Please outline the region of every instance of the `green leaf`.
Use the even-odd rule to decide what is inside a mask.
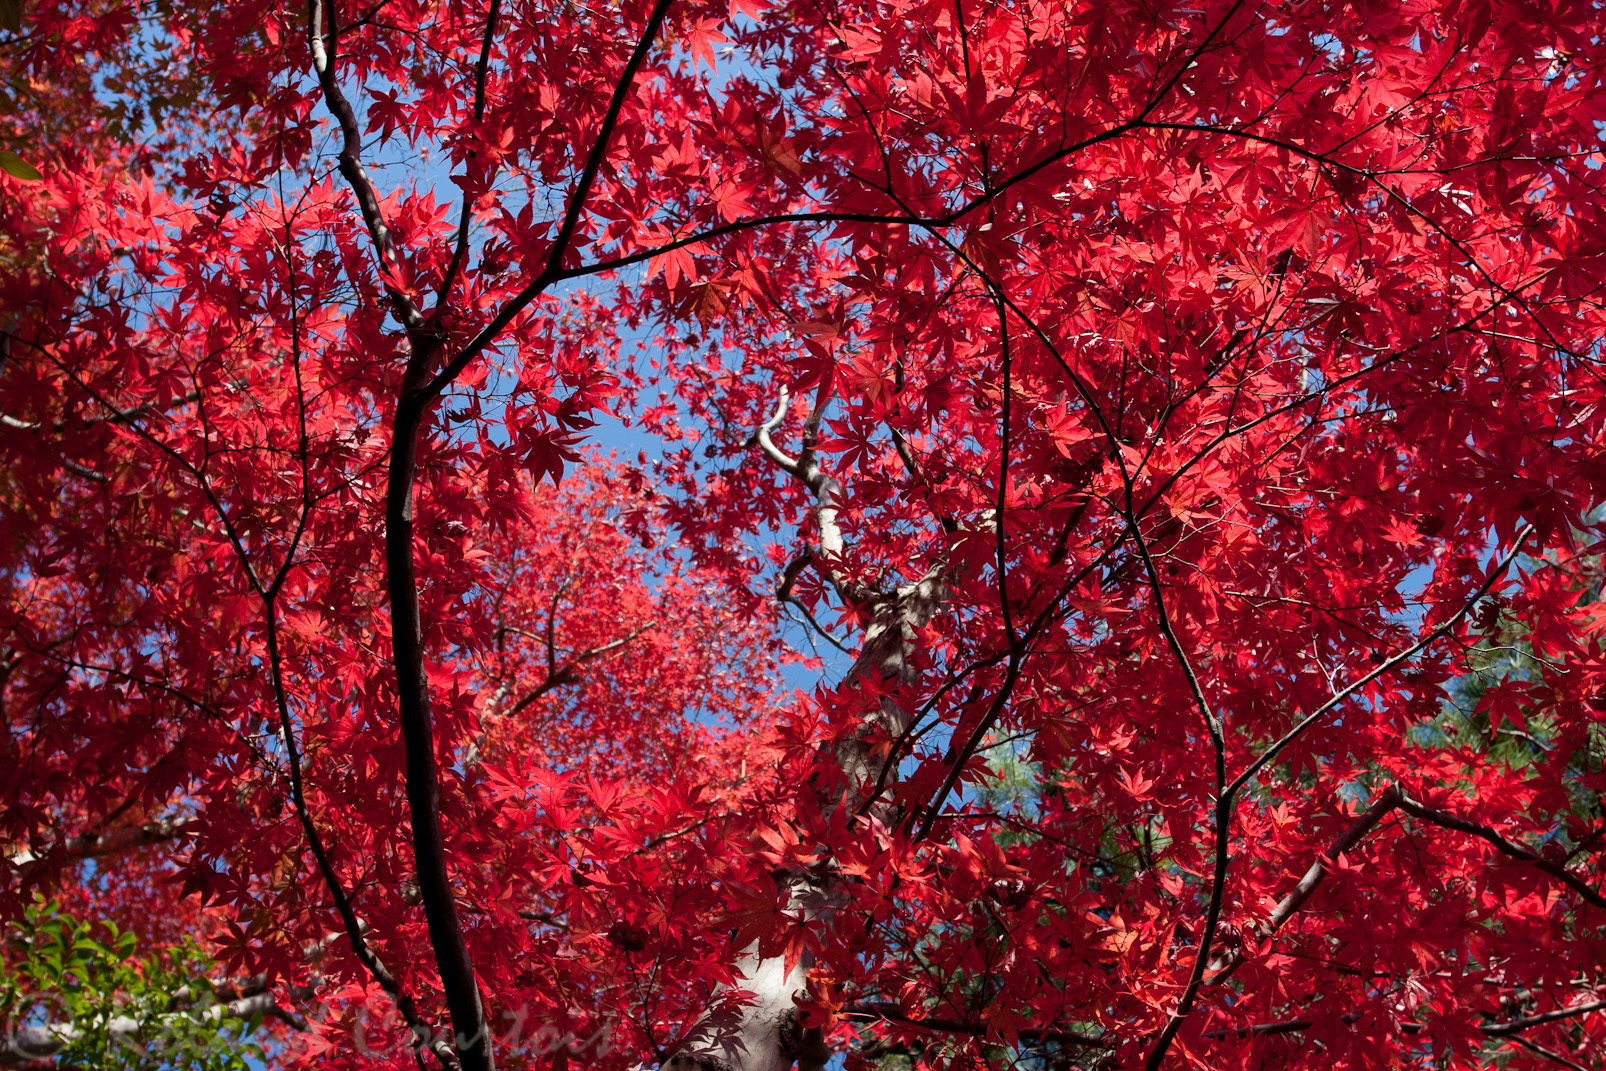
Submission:
[[[13,177],[22,181],[31,182],[42,181],[43,175],[34,167],[11,150],[0,149],[0,169]],[[4,4],[5,0],[0,0],[0,4]]]

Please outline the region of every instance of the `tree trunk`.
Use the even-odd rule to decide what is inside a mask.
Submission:
[[[814,961],[806,949],[788,973],[783,956],[763,957],[755,943],[738,954],[735,985],[720,988],[702,1019],[662,1067],[666,1071],[787,1071],[796,1062],[802,1071],[819,1071],[829,1055],[818,1028],[802,1028],[797,1002],[806,992],[808,971]],[[931,620],[949,593],[945,581],[935,571],[918,582],[872,598],[872,618],[848,678],[878,678],[910,683],[916,678],[911,656],[917,632]],[[832,756],[844,775],[845,790],[820,798],[820,808],[827,814],[840,806],[857,806],[882,777],[882,767],[872,759],[872,739],[882,731],[896,736],[909,728],[909,714],[891,697],[885,697],[861,730],[836,745]],[[830,926],[836,880],[828,866],[815,873],[792,872],[776,876],[788,889],[787,912]]]

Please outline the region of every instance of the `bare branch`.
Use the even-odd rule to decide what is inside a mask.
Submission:
[[[783,384],[780,389],[779,396],[774,414],[759,427],[749,441],[748,446],[758,444],[763,451],[778,467],[791,474],[801,478],[796,461],[783,453],[774,443],[770,434],[781,422],[784,418],[789,397],[788,387]]]
[[[625,636],[595,648],[580,652],[558,669],[549,669],[549,673],[545,680],[519,699],[509,711],[509,715],[518,713],[549,692],[560,686],[575,683],[579,680],[578,670],[583,664],[621,648],[655,626],[657,622],[649,622]]]
[[[803,434],[803,448],[798,457],[796,475],[815,497],[815,518],[820,538],[820,549],[826,560],[828,574],[846,601],[856,603],[871,594],[860,586],[847,583],[829,563],[842,560],[847,546],[837,520],[839,512],[839,498],[843,491],[840,483],[819,465],[816,450],[818,436],[824,413],[835,393],[828,391],[821,394],[804,425]]]
[[[861,605],[877,597],[881,593],[847,579],[837,566],[845,556],[846,543],[837,520],[843,491],[840,483],[820,466],[815,449],[824,414],[834,396],[832,391],[822,391],[802,428],[803,448],[795,460],[789,457],[774,444],[770,433],[784,417],[788,395],[787,388],[783,385],[775,413],[757,429],[748,444],[757,444],[771,461],[802,484],[814,498],[814,514],[820,541],[815,563],[848,605]]]
[[[816,497],[815,513],[821,532],[821,554],[834,554],[839,558],[844,545],[839,528],[835,522],[836,510],[834,493],[841,487],[818,466],[813,453],[823,405],[817,405],[805,427],[805,449],[798,459],[791,458],[776,446],[770,434],[784,419],[789,398],[788,387],[782,384],[774,414],[759,427],[748,441],[748,446],[758,445],[764,454],[779,468],[803,483]],[[808,554],[796,558],[789,564],[777,589],[776,597],[778,602],[796,607],[819,635],[838,649],[848,653],[848,649],[817,622],[808,607],[789,593],[797,576],[811,559]],[[850,602],[840,575],[826,565],[820,570],[846,600]]]

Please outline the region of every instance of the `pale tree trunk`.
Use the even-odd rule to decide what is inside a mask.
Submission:
[[[845,602],[869,611],[870,620],[848,678],[913,682],[916,674],[910,658],[918,630],[929,622],[949,593],[941,564],[917,582],[890,592],[877,591],[847,579],[840,570],[847,547],[838,520],[841,485],[819,466],[815,446],[829,395],[819,398],[803,425],[801,453],[794,459],[782,451],[770,437],[788,413],[788,391],[783,386],[774,414],[758,428],[750,440],[779,468],[794,477],[812,496],[820,546],[811,556],[814,566],[830,581]],[[817,1030],[802,1028],[797,1002],[806,992],[812,958],[806,949],[789,972],[783,956],[762,956],[756,943],[738,954],[733,985],[720,987],[702,1018],[662,1066],[667,1071],[785,1071],[797,1062],[804,1071],[817,1071],[829,1057]],[[842,791],[820,795],[819,806],[826,815],[842,806],[860,806],[866,794],[886,778],[871,752],[873,738],[888,732],[896,739],[909,726],[909,714],[889,695],[868,715],[862,728],[837,744],[831,757],[842,774]],[[836,881],[828,865],[815,871],[776,875],[787,888],[786,911],[805,920],[830,926]],[[788,570],[777,595],[782,600],[805,557]]]
[[[802,1071],[818,1071],[829,1055],[817,1028],[803,1029],[797,1003],[805,995],[812,956],[805,950],[788,973],[784,956],[761,956],[756,944],[744,949],[737,958],[735,983],[716,992],[710,1008],[682,1044],[662,1066],[667,1071],[787,1071],[795,1062]],[[872,596],[873,617],[848,677],[889,679],[911,684],[915,674],[910,658],[917,632],[934,616],[949,591],[941,576],[934,574],[891,593]],[[883,777],[882,766],[871,757],[872,740],[886,732],[895,738],[909,727],[909,714],[892,697],[885,697],[861,730],[837,744],[833,756],[842,773],[845,790],[819,800],[826,814],[840,806],[858,806]],[[836,880],[829,868],[815,873],[794,872],[776,877],[787,887],[787,911],[808,921],[831,925]]]
[[[783,956],[761,957],[754,945],[738,956],[735,986],[717,992],[713,1004],[678,1050],[662,1065],[668,1071],[787,1071],[795,1061],[805,1068],[822,1067],[826,1054],[816,1031],[803,1031],[796,1004],[806,991],[806,979],[812,958],[806,951],[788,974]],[[787,909],[806,913],[805,900],[819,895],[791,887]],[[751,996],[739,1000],[731,989],[745,992]]]
[[[185,815],[160,819],[104,832],[93,832],[67,837],[39,856],[29,849],[20,849],[3,857],[11,869],[18,871],[44,863],[55,857],[65,862],[112,856],[168,842],[181,837],[195,821],[193,816]]]

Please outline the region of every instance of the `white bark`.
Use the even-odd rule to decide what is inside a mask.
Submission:
[[[843,489],[818,463],[814,448],[828,399],[821,397],[804,423],[801,452],[795,460],[778,447],[770,434],[786,419],[788,394],[783,386],[775,411],[755,432],[751,441],[778,467],[798,480],[814,498],[814,517],[821,541],[813,560],[844,600],[869,612],[870,620],[849,677],[909,684],[918,677],[911,659],[917,635],[949,596],[946,563],[940,563],[919,580],[890,592],[877,591],[852,580],[841,571],[847,547],[837,518]],[[665,1071],[786,1071],[796,1062],[803,1071],[819,1071],[829,1055],[817,1029],[802,1030],[798,1009],[812,961],[806,950],[789,973],[782,956],[763,957],[752,945],[737,956],[735,985],[718,990],[707,1012],[662,1067]],[[819,806],[827,814],[843,806],[858,808],[887,778],[883,765],[897,762],[896,753],[876,760],[875,739],[888,733],[896,740],[910,727],[910,715],[892,696],[886,696],[858,729],[836,744],[831,755],[843,775],[841,789],[820,795]],[[809,921],[830,925],[835,881],[829,871],[776,875],[788,885],[787,911]],[[886,805],[872,805],[868,812],[884,820],[892,817]]]
[[[57,853],[64,859],[73,860],[105,857],[169,841],[181,836],[194,821],[194,817],[186,815],[155,820],[151,822],[101,833],[93,833],[67,837],[55,848],[47,851],[46,858]],[[41,857],[35,855],[31,850],[22,849],[5,857],[11,866],[19,869],[40,861]]]
[[[14,1067],[35,1061],[48,1060],[57,1055],[79,1036],[79,1032],[69,1024],[53,1024],[20,1028],[8,1034],[0,1035],[0,1067]]]
[[[805,992],[812,958],[806,951],[788,973],[783,956],[761,957],[755,944],[742,953],[736,963],[736,984],[717,991],[712,1006],[664,1067],[668,1071],[787,1071],[795,1062],[808,1069],[823,1066],[825,1053],[817,1032],[801,1029],[796,1002]],[[823,892],[799,881],[789,887],[788,910],[812,919],[822,916]]]
[[[805,994],[812,957],[806,952],[788,973],[782,956],[762,957],[752,945],[737,957],[737,983],[716,993],[710,1009],[663,1067],[663,1071],[787,1071],[795,1062],[802,1071],[819,1071],[829,1055],[818,1030],[801,1028],[797,1001]],[[919,581],[873,599],[871,622],[849,677],[880,678],[909,684],[916,674],[910,658],[917,632],[930,621],[948,595],[948,586],[937,569]],[[873,758],[873,738],[884,731],[896,737],[908,729],[911,717],[894,699],[886,696],[861,729],[836,745],[833,756],[845,776],[845,791],[819,801],[826,812],[841,806],[859,806],[882,777],[882,765]],[[788,912],[830,925],[834,882],[830,875],[795,874],[788,876]]]
[[[905,684],[914,683],[917,673],[910,659],[917,633],[931,620],[948,596],[950,588],[936,569],[917,582],[897,589],[893,594],[875,599],[872,620],[866,630],[861,650],[850,672],[850,678],[873,678]],[[821,801],[827,812],[844,803],[857,804],[867,792],[871,791],[883,773],[880,765],[871,760],[872,738],[879,728],[896,739],[910,727],[910,715],[891,695],[881,698],[878,712],[867,719],[862,731],[842,741],[836,748],[836,759],[847,777],[849,792],[846,799]]]

